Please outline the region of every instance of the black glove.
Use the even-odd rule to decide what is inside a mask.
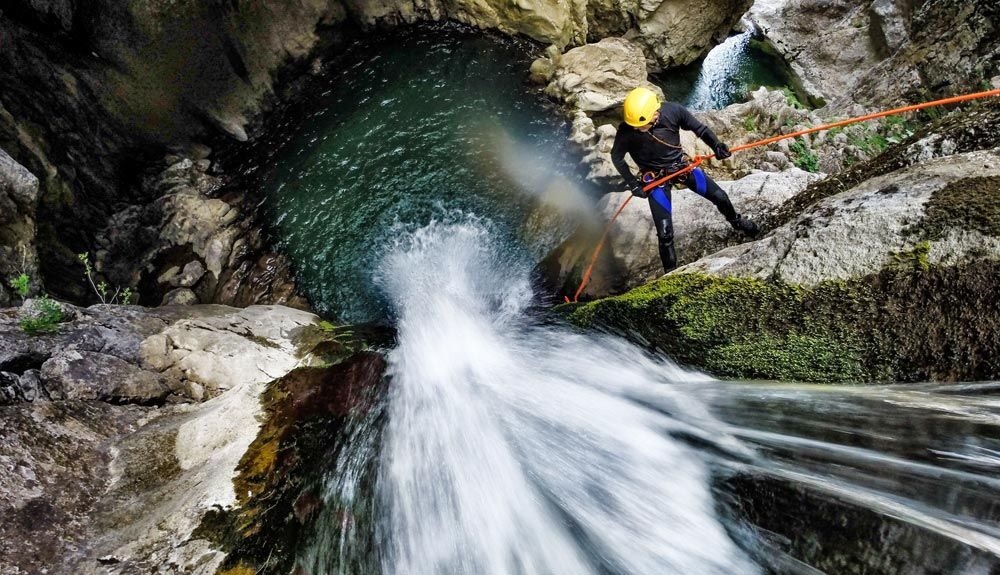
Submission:
[[[732,154],[726,144],[720,142],[714,149],[715,154],[715,158],[719,160],[723,160],[732,156]]]
[[[648,192],[644,191],[643,189],[645,185],[641,180],[635,179],[629,189],[633,196],[644,199],[648,197]]]

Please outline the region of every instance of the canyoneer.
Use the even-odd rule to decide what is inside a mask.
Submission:
[[[685,168],[691,162],[681,148],[679,130],[683,128],[693,132],[714,151],[715,157],[721,160],[731,156],[728,146],[720,141],[710,129],[696,119],[685,106],[672,102],[660,102],[656,94],[647,88],[637,87],[629,93],[624,102],[624,122],[619,125],[611,153],[612,161],[633,195],[648,200],[658,239],[659,254],[666,273],[677,267],[672,218],[671,185],[683,185],[713,203],[734,229],[752,237],[758,234],[758,225],[737,213],[725,191],[698,167],[647,192],[644,187],[657,179]],[[627,153],[639,167],[640,174],[634,175],[625,160]]]

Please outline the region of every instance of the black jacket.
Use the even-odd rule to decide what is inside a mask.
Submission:
[[[627,182],[635,181],[636,176],[632,174],[625,160],[625,154],[629,153],[641,170],[679,169],[684,163],[680,140],[679,129],[682,128],[693,132],[714,150],[719,146],[719,140],[713,132],[698,120],[682,105],[672,102],[664,102],[659,111],[660,115],[655,125],[645,133],[624,123],[619,125],[611,153],[612,160],[616,169]]]

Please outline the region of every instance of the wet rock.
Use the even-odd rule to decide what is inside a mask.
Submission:
[[[286,258],[269,250],[254,219],[243,214],[236,205],[211,196],[220,186],[219,179],[207,173],[208,163],[179,156],[146,185],[163,196],[146,207],[130,207],[113,215],[97,238],[107,249],[98,254],[97,266],[116,284],[140,287],[142,303],[166,305],[205,302],[239,305],[282,303],[305,308],[305,300],[296,294],[294,281]],[[267,268],[260,269],[261,262],[266,262]]]
[[[726,2],[707,2],[694,5],[675,2],[640,1],[636,11],[637,25],[625,35],[640,43],[661,69],[689,64],[701,57],[716,44],[724,40],[736,26],[742,16],[753,4],[753,0],[734,0]]]
[[[626,207],[612,228],[598,264],[583,295],[597,297],[639,285],[663,274],[658,252],[658,243],[647,202],[633,200]],[[676,252],[680,263],[691,262],[734,243],[745,241],[745,237],[734,231],[712,204],[685,188],[673,190],[673,216]],[[822,176],[794,169],[776,173],[755,173],[736,181],[718,183],[726,190],[738,212],[757,221],[781,207],[787,200],[804,190],[810,183],[818,181]],[[600,228],[592,230],[582,230],[552,253],[541,266],[550,284],[570,295],[574,292],[600,232]],[[601,220],[608,221],[624,200],[624,194],[608,194],[599,204]]]
[[[809,94],[830,102],[830,111],[856,112],[906,101],[916,102],[929,99],[928,94],[944,95],[980,90],[985,80],[1000,72],[1000,44],[996,27],[992,25],[1000,14],[1000,6],[990,0],[942,0],[914,3],[903,0],[876,0],[872,2],[817,2],[809,0],[757,0],[750,12],[750,17],[789,63]]]
[[[237,309],[220,306],[192,306],[148,309],[118,306],[95,306],[83,309],[57,333],[28,339],[14,330],[14,313],[0,309],[0,398],[0,419],[0,504],[7,512],[0,527],[0,550],[6,563],[24,572],[85,573],[100,571],[214,573],[225,556],[220,544],[191,536],[205,512],[238,503],[232,477],[261,426],[264,399],[260,396],[269,383],[295,367],[337,363],[354,352],[318,326],[318,316],[283,307]],[[359,389],[338,389],[335,377],[324,392],[329,402],[296,404],[299,410],[311,406],[343,416]],[[315,390],[299,389],[297,397],[309,397]],[[177,398],[205,402],[174,405]],[[130,353],[131,343],[137,338],[143,343]],[[38,401],[48,389],[52,401]],[[118,356],[93,349],[99,347],[117,352]],[[41,529],[47,534],[43,541],[35,536]],[[36,388],[35,402],[28,396]]]
[[[825,99],[847,93],[851,85],[869,68],[882,59],[869,39],[869,14],[866,3],[838,0],[819,2],[812,0],[758,0],[750,10],[749,17],[788,63],[807,91],[813,96]]]

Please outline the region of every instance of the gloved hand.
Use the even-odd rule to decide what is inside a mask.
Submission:
[[[714,148],[715,158],[719,160],[723,160],[732,156],[732,154],[727,145],[721,142]]]
[[[644,199],[648,197],[648,192],[644,191],[643,189],[645,185],[640,179],[635,179],[629,189],[633,196]]]

